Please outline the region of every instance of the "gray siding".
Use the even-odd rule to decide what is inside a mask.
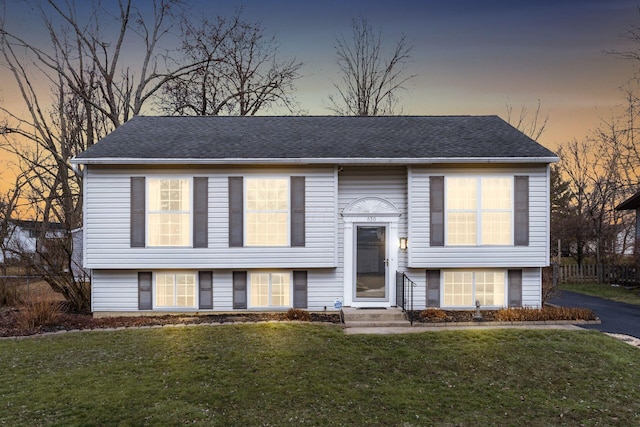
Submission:
[[[96,269],[116,268],[121,269],[185,268],[202,269],[231,268],[323,268],[336,266],[336,222],[335,176],[333,167],[263,169],[259,168],[235,169],[134,169],[110,169],[90,166],[86,180],[85,197],[86,267]],[[130,228],[130,176],[159,176],[168,174],[179,176],[207,176],[209,180],[208,207],[208,248],[131,248],[129,240]],[[276,248],[254,247],[228,248],[228,176],[268,175],[277,174],[282,176],[297,175],[306,176],[306,247],[280,247]]]
[[[92,312],[133,312],[138,311],[138,270],[94,270],[92,283],[93,297]],[[335,281],[335,269],[316,269],[307,271],[308,291],[308,310],[315,311],[333,310],[333,305],[336,299],[342,298],[342,284]],[[214,270],[213,275],[213,310],[189,309],[200,312],[223,311],[233,311],[233,301],[232,288],[233,270]]]
[[[410,170],[409,187],[409,209],[411,213],[409,235],[410,246],[408,263],[411,268],[464,268],[487,267],[538,267],[548,265],[549,241],[548,228],[549,196],[547,170],[545,165],[535,166],[479,168],[442,168],[414,167]],[[478,246],[430,247],[429,222],[429,175],[447,175],[453,173],[461,173],[473,175],[489,175],[496,174],[529,175],[529,204],[530,208],[529,221],[529,246]]]
[[[541,272],[541,268],[522,268],[522,303],[523,307],[540,307],[542,295],[541,290],[542,285]],[[420,269],[408,269],[407,276],[417,284],[414,290],[414,309],[419,310],[426,308],[426,270]],[[482,270],[482,267],[469,269],[475,271]],[[513,266],[511,267],[516,269],[519,267]]]
[[[398,226],[398,237],[407,237],[407,173],[405,167],[345,167],[338,175],[338,255],[339,263],[336,279],[343,284],[344,276],[344,223],[341,214],[347,205],[355,200],[365,197],[379,197],[387,200],[396,206],[401,213]],[[403,271],[407,266],[406,251],[399,251],[398,270]]]
[[[540,307],[542,303],[542,279],[541,275],[542,271],[541,268],[523,268],[522,277],[522,303],[523,307]]]
[[[208,207],[208,248],[131,248],[129,244],[130,222],[129,193],[131,176],[160,176],[166,169],[111,169],[89,166],[87,173],[85,196],[86,266],[93,268],[92,309],[96,312],[136,312],[138,305],[137,272],[176,269],[194,271],[213,270],[213,309],[200,311],[231,311],[233,306],[232,271],[239,270],[263,269],[308,270],[308,309],[312,311],[332,310],[335,299],[343,299],[344,267],[344,222],[340,214],[349,203],[364,197],[380,197],[394,204],[401,213],[398,226],[398,237],[409,236],[409,260],[406,251],[399,251],[398,269],[405,272],[418,285],[414,288],[415,310],[426,307],[425,269],[468,268],[523,268],[523,306],[539,306],[541,295],[540,267],[548,263],[548,189],[547,168],[543,166],[496,168],[465,168],[456,170],[476,174],[507,173],[530,176],[530,245],[526,247],[429,247],[429,175],[446,175],[451,168],[410,167],[408,175],[406,167],[346,167],[338,172],[334,167],[189,169],[170,169],[170,173],[182,176],[207,176],[209,180]],[[273,174],[306,176],[306,246],[302,248],[228,248],[228,177],[255,175]]]
[[[117,311],[138,311],[138,278],[137,271],[122,270],[93,270],[92,275],[92,312]]]

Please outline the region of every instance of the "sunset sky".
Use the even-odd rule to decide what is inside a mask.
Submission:
[[[408,72],[417,75],[401,98],[404,114],[419,115],[496,114],[506,118],[506,104],[510,103],[517,111],[524,103],[532,111],[541,100],[544,113],[549,115],[548,129],[541,139],[543,144],[553,149],[559,143],[573,138],[582,139],[604,119],[609,119],[624,101],[619,88],[633,76],[635,64],[604,52],[611,50],[624,51],[638,47],[624,37],[625,33],[640,22],[637,0],[542,0],[532,1],[494,0],[399,0],[391,1],[357,0],[349,1],[247,0],[242,2],[228,1],[190,1],[192,13],[230,16],[237,7],[244,6],[243,18],[252,21],[260,21],[268,34],[275,34],[281,45],[281,52],[288,57],[295,56],[305,64],[302,70],[303,77],[298,80],[296,96],[302,108],[310,115],[332,114],[326,107],[328,94],[333,91],[332,81],[339,81],[335,59],[334,41],[337,35],[350,33],[350,20],[355,17],[363,16],[375,27],[381,29],[390,47],[404,33],[414,45],[413,59]],[[14,0],[0,0],[15,31],[28,37],[36,37],[42,24],[22,3]],[[5,104],[19,108],[11,80],[3,69],[0,73],[0,97]]]

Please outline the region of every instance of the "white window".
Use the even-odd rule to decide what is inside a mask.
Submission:
[[[443,307],[475,307],[475,302],[479,301],[481,306],[485,306],[500,307],[505,305],[506,275],[504,271],[445,271],[443,275]]]
[[[291,274],[279,272],[256,272],[250,274],[250,305],[253,307],[289,307],[291,296]]]
[[[446,209],[447,245],[510,245],[513,241],[512,235],[513,199],[513,177],[446,177]]]
[[[157,273],[155,279],[155,307],[160,308],[196,308],[196,276],[192,273]]]
[[[158,178],[149,178],[148,183],[148,246],[190,246],[190,226],[191,214],[190,179]]]
[[[246,246],[289,246],[289,178],[246,178],[246,210],[245,214],[246,222]]]

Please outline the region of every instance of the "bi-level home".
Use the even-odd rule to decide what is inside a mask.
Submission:
[[[354,307],[391,307],[397,305],[395,280],[399,271],[414,283],[414,308],[437,307],[451,309],[490,308],[541,305],[541,269],[549,264],[549,164],[558,160],[554,154],[496,116],[330,117],[135,117],[71,161],[84,174],[84,266],[92,270],[92,309],[96,315],[149,312],[190,312],[305,309],[330,310],[339,304]]]

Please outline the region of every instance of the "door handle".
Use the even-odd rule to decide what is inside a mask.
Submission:
[[[385,267],[386,265],[388,268],[389,264],[389,260],[390,259],[386,258],[384,260]]]

